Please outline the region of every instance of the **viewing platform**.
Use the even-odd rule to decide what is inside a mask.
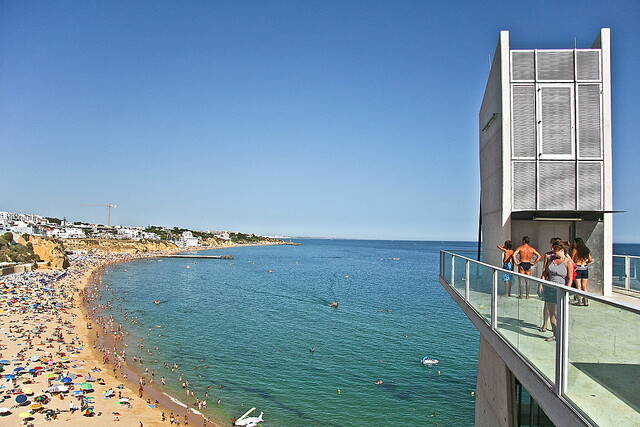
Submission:
[[[479,363],[477,407],[492,407],[495,414],[503,414],[507,422],[492,421],[486,412],[477,415],[476,425],[547,425],[546,417],[555,425],[596,426],[623,426],[640,425],[640,340],[637,332],[640,327],[640,306],[637,299],[624,299],[588,293],[503,269],[455,253],[440,251],[440,282],[480,332],[482,349]],[[617,281],[626,280],[626,286],[615,286],[632,293],[638,286],[637,277],[638,257],[616,257],[621,265],[615,269],[625,271]],[[554,295],[557,302],[557,340],[548,341],[552,334],[549,322],[546,331],[541,329],[546,294]],[[510,276],[512,283],[511,297],[505,295],[504,275]],[[528,281],[530,289],[530,298],[517,298],[521,284],[525,290]],[[588,297],[589,306],[574,305],[574,296]],[[539,424],[526,424],[529,417],[538,418]],[[512,402],[517,409],[513,414],[506,402]],[[518,392],[521,383],[527,392]],[[504,403],[504,410],[499,410],[499,403]]]
[[[210,255],[190,254],[174,254],[170,255],[165,255],[161,257],[170,258],[176,258],[197,259],[234,259],[234,255]]]

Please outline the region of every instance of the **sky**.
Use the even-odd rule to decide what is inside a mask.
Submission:
[[[195,229],[235,230],[265,235],[424,240],[476,240],[479,198],[478,113],[500,30],[509,30],[512,49],[590,47],[601,27],[611,27],[614,209],[627,212],[615,215],[614,242],[640,242],[640,199],[636,185],[640,127],[640,2],[634,1],[291,1],[0,1],[0,209],[106,224],[106,208],[86,205],[112,203],[111,224],[176,226]]]

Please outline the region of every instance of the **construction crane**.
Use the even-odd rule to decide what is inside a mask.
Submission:
[[[108,214],[108,218],[107,225],[110,229],[110,211],[112,207],[114,208],[118,207],[116,205],[110,203],[106,204],[86,204],[82,206],[90,206],[107,207]]]

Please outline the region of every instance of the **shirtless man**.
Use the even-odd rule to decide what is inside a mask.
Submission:
[[[517,248],[513,254],[513,259],[518,268],[518,272],[527,275],[532,275],[532,267],[539,262],[542,258],[540,254],[536,249],[529,245],[530,240],[528,236],[524,236],[522,240],[522,245]],[[526,286],[526,299],[530,298],[530,284],[528,280],[525,280]],[[519,293],[518,298],[522,298],[522,279],[519,282]],[[535,255],[535,260],[532,259]]]

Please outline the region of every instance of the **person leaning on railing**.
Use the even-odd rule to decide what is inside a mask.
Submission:
[[[550,261],[543,272],[542,278],[558,285],[565,285],[571,287],[573,280],[574,268],[572,259],[567,255],[568,247],[568,242],[556,241],[552,246],[553,255],[550,257]],[[545,341],[555,341],[557,328],[557,293],[556,289],[549,287],[544,287],[541,283],[538,292],[544,301],[543,315],[550,320],[553,336],[545,339]]]

